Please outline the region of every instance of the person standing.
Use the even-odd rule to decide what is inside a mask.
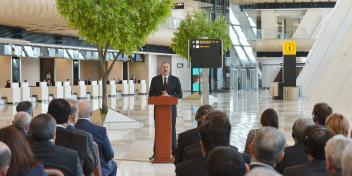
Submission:
[[[165,62],[163,63],[162,63],[160,68],[161,74],[152,78],[149,91],[149,97],[156,96],[173,96],[179,99],[181,99],[183,95],[182,94],[182,90],[180,81],[177,77],[170,75],[170,67],[169,63]],[[177,141],[176,143],[176,127],[175,129],[176,124],[177,110],[176,105],[173,105],[172,108],[172,154],[173,152],[173,155],[176,148]],[[149,158],[150,160],[154,159],[154,153],[153,156]],[[154,120],[155,118],[155,112],[154,114]]]

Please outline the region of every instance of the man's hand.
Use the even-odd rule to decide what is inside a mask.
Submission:
[[[162,91],[162,96],[171,96],[166,92],[168,91]]]

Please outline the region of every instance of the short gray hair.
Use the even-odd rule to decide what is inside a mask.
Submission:
[[[2,169],[10,164],[11,158],[11,152],[9,148],[5,143],[0,141],[0,169]]]
[[[281,176],[280,174],[273,169],[265,168],[267,167],[257,167],[249,171],[246,175],[247,176]]]
[[[28,127],[31,121],[31,116],[27,112],[21,111],[19,112],[17,112],[14,117],[13,124],[15,126],[18,128],[23,128],[21,129]]]
[[[78,110],[78,104],[76,100],[71,99],[67,99],[68,103],[69,102],[71,109],[71,114],[69,115],[75,114]]]
[[[352,175],[352,145],[347,145],[344,150],[342,154],[342,160],[341,158],[342,168],[342,175]]]
[[[79,109],[78,118],[90,118],[90,117],[92,113],[92,107],[91,103],[90,103],[87,101],[83,101],[81,102],[80,102],[78,106],[79,106]]]
[[[33,140],[38,141],[47,141],[53,138],[56,132],[56,122],[54,118],[49,114],[39,114],[39,115],[33,118],[30,124],[30,134]]]
[[[341,161],[343,152],[346,146],[350,145],[352,144],[352,140],[342,135],[336,135],[328,141],[325,147],[325,153],[326,159],[331,161],[335,169],[336,170],[341,171],[342,164]]]
[[[313,120],[310,118],[298,118],[295,122],[293,126],[292,133],[292,137],[298,142],[299,142],[303,143],[305,140],[305,132],[308,126],[313,125],[315,124]]]
[[[253,142],[254,152],[254,157],[255,161],[261,162],[269,165],[274,166],[278,159],[280,155],[284,150],[286,141],[284,135],[277,129],[273,127],[262,127],[259,131],[254,138]]]

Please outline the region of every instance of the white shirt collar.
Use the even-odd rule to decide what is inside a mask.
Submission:
[[[89,118],[80,118],[77,120],[84,120],[91,121]]]
[[[55,125],[58,127],[64,128],[65,130],[66,127],[60,124]]]

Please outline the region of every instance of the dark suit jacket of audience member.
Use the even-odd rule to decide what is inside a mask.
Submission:
[[[200,157],[187,161],[185,161],[176,165],[176,176],[207,176],[208,174],[206,170],[206,158]]]
[[[89,151],[88,142],[88,138],[85,136],[80,134],[76,134],[73,132],[61,127],[57,127],[56,130],[56,135],[55,144],[61,146],[77,151],[79,156],[82,167],[84,173],[89,173],[93,172],[94,168],[94,160],[92,155]]]
[[[100,162],[102,169],[102,175],[106,175],[110,173],[111,170],[113,170],[112,165],[110,162],[114,162],[112,160],[114,157],[114,152],[112,148],[111,144],[107,135],[107,132],[105,127],[99,126],[92,123],[89,120],[85,119],[79,119],[75,125],[76,129],[80,129],[90,133],[93,137],[95,142],[97,143],[99,150]]]
[[[283,160],[279,163],[277,164],[275,169],[280,173],[283,174],[284,170],[286,167],[298,165],[303,164],[308,162],[308,158],[305,152],[304,145],[303,143],[298,143],[294,145],[289,147],[286,147],[284,153],[285,153],[284,156]]]
[[[68,125],[66,129],[74,133],[82,135],[87,137],[88,141],[88,152],[89,158],[92,158],[93,162],[93,168],[96,168],[98,164],[97,162],[97,158],[98,156],[97,152],[94,147],[94,143],[93,145],[94,140],[91,134],[85,131],[78,129],[77,129],[72,125]],[[86,175],[88,174],[85,171]]]
[[[326,167],[326,161],[324,160],[314,159],[308,163],[295,166],[288,167],[284,169],[284,176],[328,176],[328,173]]]
[[[173,163],[177,164],[183,161],[183,152],[185,148],[186,147],[192,144],[196,143],[200,144],[199,143],[200,138],[198,132],[196,128],[194,128],[179,134],[178,137],[177,141],[177,145],[175,153],[175,162]]]
[[[81,176],[83,175],[79,159],[78,153],[75,151],[64,147],[58,146],[57,146],[53,143],[49,141],[33,141],[29,139],[34,156],[34,158],[38,161],[43,163],[45,168],[51,168],[58,169],[63,172],[65,176]]]

